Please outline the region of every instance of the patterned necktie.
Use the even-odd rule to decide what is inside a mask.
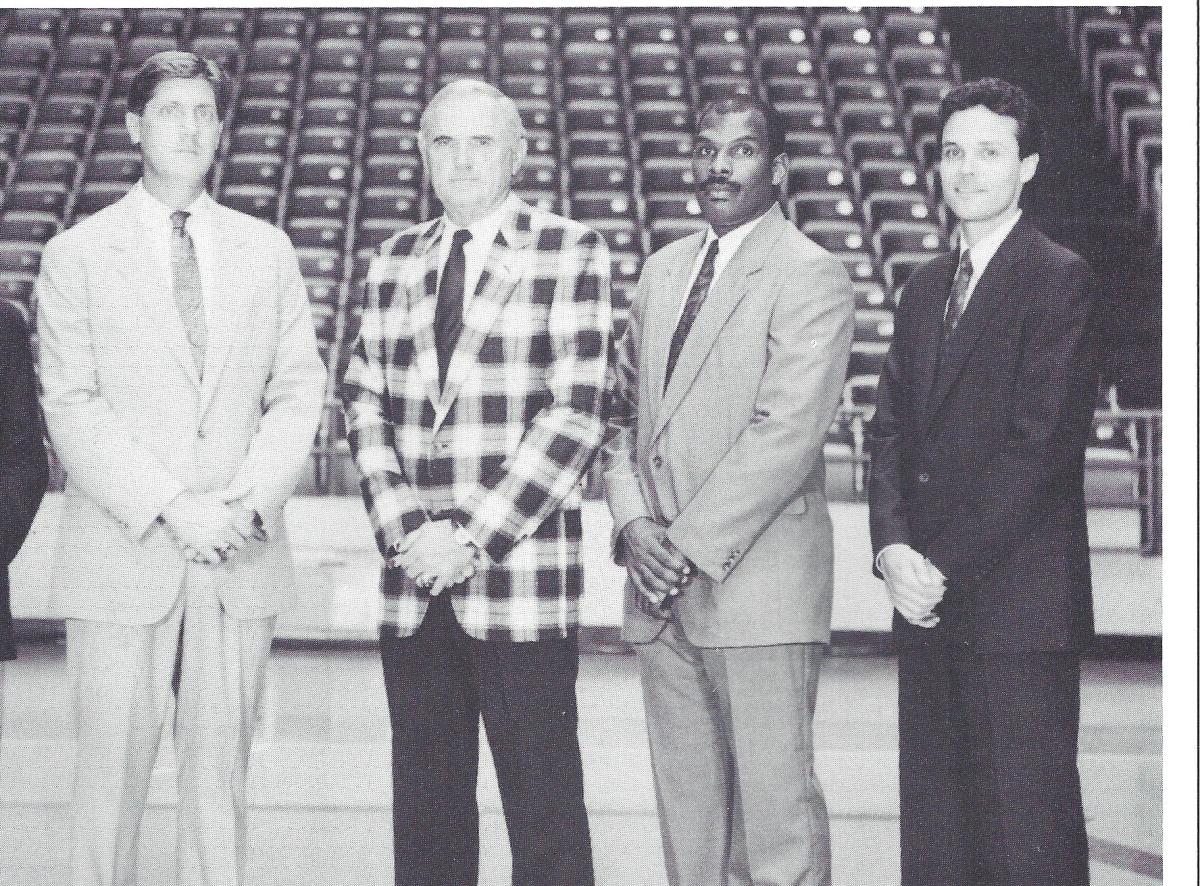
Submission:
[[[472,236],[468,229],[459,229],[453,236],[450,251],[440,279],[434,319],[434,333],[439,366],[439,387],[444,388],[450,360],[461,329],[464,297],[465,267],[464,245]]]
[[[185,228],[189,213],[181,209],[171,213],[172,229],[170,252],[174,296],[183,326],[192,351],[197,370],[202,373],[207,341],[207,333],[200,273],[193,240]]]
[[[715,261],[718,251],[719,241],[714,239],[706,253],[698,274],[691,288],[670,344],[664,384],[664,392],[668,386],[679,355],[685,341],[706,297],[714,275]]]
[[[973,271],[969,250],[964,250],[961,256],[957,271],[953,281],[944,316],[943,335],[943,343],[950,337],[961,317],[966,305],[969,286]]]

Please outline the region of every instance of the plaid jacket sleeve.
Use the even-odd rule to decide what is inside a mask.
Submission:
[[[343,381],[341,393],[344,407],[348,441],[352,456],[362,475],[360,486],[380,552],[384,555],[404,537],[429,519],[397,456],[393,426],[387,416],[385,377],[384,328],[383,319],[389,306],[381,303],[383,290],[394,298],[395,288],[382,286],[368,280],[360,328]]]
[[[556,285],[548,316],[547,337],[552,354],[545,376],[552,400],[528,424],[521,442],[507,459],[471,490],[458,509],[459,520],[481,548],[499,564],[519,541],[531,535],[566,499],[590,464],[602,440],[604,429],[604,393],[611,323],[610,266],[606,243],[594,230],[571,225],[558,252]],[[539,236],[547,240],[564,236],[563,230],[546,228]]]

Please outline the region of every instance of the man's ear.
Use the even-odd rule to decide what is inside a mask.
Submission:
[[[787,153],[781,153],[774,158],[772,162],[772,181],[775,187],[781,187],[786,182],[789,170],[789,159]]]
[[[125,124],[132,144],[139,145],[141,140],[141,116],[127,111],[125,118]]]
[[[1020,173],[1022,184],[1027,184],[1034,176],[1039,165],[1040,157],[1039,153],[1033,153],[1021,159],[1020,164],[1022,169]]]

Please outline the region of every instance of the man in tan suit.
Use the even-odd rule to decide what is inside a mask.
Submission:
[[[672,886],[827,886],[831,882],[828,820],[822,793],[813,770],[812,723],[821,655],[829,637],[832,588],[832,530],[825,499],[822,448],[843,384],[853,327],[853,293],[843,266],[791,226],[778,207],[776,189],[786,180],[787,162],[781,130],[771,109],[750,98],[710,102],[699,114],[692,158],[698,197],[710,229],[670,244],[647,259],[618,355],[616,390],[604,460],[606,496],[614,518],[614,555],[629,568],[624,636],[638,647],[667,870]]]
[[[151,57],[131,82],[126,125],[143,155],[143,178],[126,197],[53,239],[45,249],[38,283],[40,358],[48,435],[68,475],[54,574],[54,609],[66,619],[68,656],[79,710],[70,883],[74,886],[132,886],[136,879],[138,831],[162,726],[173,713],[179,804],[177,885],[230,886],[244,882],[247,762],[262,679],[276,615],[293,602],[291,560],[281,511],[307,461],[322,405],[325,378],[297,259],[283,232],[217,204],[203,190],[220,136],[228,82],[216,64],[188,53],[168,52]]]

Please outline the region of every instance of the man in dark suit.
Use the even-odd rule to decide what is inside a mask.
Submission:
[[[914,271],[897,310],[893,345],[880,379],[871,443],[870,521],[876,571],[885,581],[895,607],[894,632],[899,654],[900,805],[902,886],[1079,886],[1088,882],[1088,853],[1076,760],[1079,708],[1079,658],[1093,631],[1089,552],[1083,484],[1084,457],[1097,383],[1095,284],[1084,260],[1045,237],[1020,213],[1019,194],[1038,168],[1038,130],[1034,109],[1021,89],[990,78],[958,87],[943,99],[941,177],[947,202],[960,221],[957,250]]]
[[[24,543],[47,486],[48,469],[37,397],[37,386],[26,328],[20,310],[10,303],[0,299],[0,513],[4,514],[0,522],[0,728],[2,724],[4,697],[4,662],[16,658],[9,598],[8,567]]]
[[[395,873],[396,886],[464,886],[477,881],[479,839],[476,784],[480,714],[495,763],[518,886],[591,886],[593,875],[578,742],[576,699],[578,598],[582,589],[580,480],[600,444],[611,309],[608,247],[594,230],[526,204],[509,190],[527,149],[523,125],[515,102],[482,81],[458,80],[434,95],[421,118],[418,146],[444,214],[389,238],[370,265],[362,326],[343,385],[348,435],[380,551],[384,557],[381,653],[391,718]]]

